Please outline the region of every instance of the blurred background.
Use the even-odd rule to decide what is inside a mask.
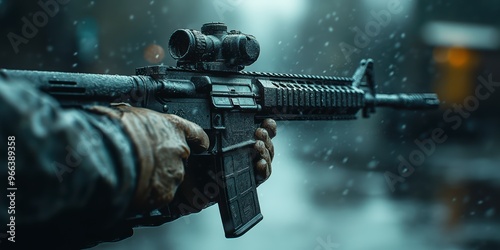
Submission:
[[[255,35],[261,46],[260,59],[246,70],[345,76],[351,76],[362,58],[374,58],[378,92],[436,92],[444,103],[438,112],[397,112],[379,109],[372,118],[352,121],[279,122],[279,134],[274,140],[277,153],[273,165],[273,176],[258,189],[264,220],[242,237],[225,240],[217,206],[158,227],[136,229],[133,237],[116,243],[104,243],[92,249],[99,250],[124,249],[309,249],[313,250],[352,249],[500,249],[500,113],[496,109],[500,103],[494,82],[500,82],[500,17],[500,2],[484,0],[469,1],[461,0],[317,0],[230,0],[66,1],[40,1],[57,3],[58,10],[44,8],[35,1],[0,0],[1,68],[120,74],[133,75],[136,67],[155,64],[175,65],[165,50],[170,34],[178,28],[199,29],[204,22],[223,21],[231,28]],[[442,141],[429,143],[435,129],[440,129]],[[40,16],[40,11],[47,13],[47,20]],[[30,21],[32,28],[22,28]]]

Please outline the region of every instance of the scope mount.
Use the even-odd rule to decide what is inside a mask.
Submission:
[[[254,36],[240,32],[235,30],[227,31],[227,27],[224,23],[217,22],[213,23],[207,23],[202,26],[201,31],[190,29],[180,29],[175,31],[171,36],[169,42],[169,53],[177,62],[178,67],[195,70],[212,71],[228,71],[235,72],[243,70],[245,66],[250,65],[256,61],[260,52],[260,45]]]

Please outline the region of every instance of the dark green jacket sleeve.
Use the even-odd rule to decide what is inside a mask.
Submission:
[[[135,153],[131,143],[118,121],[113,120],[105,116],[93,114],[83,110],[62,109],[54,99],[21,82],[6,82],[0,79],[0,182],[3,196],[0,200],[1,233],[5,232],[4,227],[9,223],[11,215],[15,217],[16,241],[25,241],[33,239],[53,241],[53,246],[63,241],[76,241],[86,238],[90,234],[102,231],[114,226],[124,215],[132,198],[136,183]],[[15,137],[15,154],[15,180],[8,185],[8,149],[7,145],[9,136]],[[5,196],[14,193],[15,213],[8,214],[9,208],[13,204],[10,198]],[[6,186],[18,189],[13,191],[6,190]]]

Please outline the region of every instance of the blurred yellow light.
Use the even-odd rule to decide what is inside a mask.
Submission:
[[[433,49],[433,59],[436,63],[440,72],[438,80],[439,84],[436,91],[441,99],[450,105],[457,103],[462,103],[467,96],[473,95],[475,80],[474,82],[475,69],[478,67],[479,59],[477,52],[468,48],[458,47],[438,47]]]
[[[468,49],[455,47],[456,48],[450,48],[447,53],[447,57],[448,61],[451,65],[452,66],[456,67],[460,67],[464,66],[470,62],[471,58],[471,53],[467,50]]]

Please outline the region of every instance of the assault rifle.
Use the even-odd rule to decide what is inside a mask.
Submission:
[[[0,70],[0,76],[7,78],[25,78],[34,84],[41,90],[53,96],[65,107],[71,108],[89,105],[108,105],[114,102],[126,102],[134,106],[147,108],[160,112],[175,114],[200,125],[210,137],[211,144],[208,152],[190,157],[186,173],[196,177],[197,184],[196,191],[211,204],[218,203],[226,238],[239,237],[260,221],[262,217],[257,194],[253,163],[254,130],[263,119],[270,118],[277,120],[352,120],[360,111],[364,118],[375,112],[376,107],[392,107],[398,109],[435,109],[440,105],[436,94],[377,94],[373,73],[373,60],[363,60],[353,77],[345,77],[241,71],[256,61],[260,52],[260,46],[254,36],[235,31],[228,31],[224,23],[209,23],[202,26],[201,31],[182,29],[173,32],[169,42],[169,52],[177,62],[177,67],[159,66],[150,66],[136,69],[136,76],[127,76],[12,70]],[[177,218],[184,214],[201,210],[181,203],[172,205],[127,220],[129,226],[158,225]]]

